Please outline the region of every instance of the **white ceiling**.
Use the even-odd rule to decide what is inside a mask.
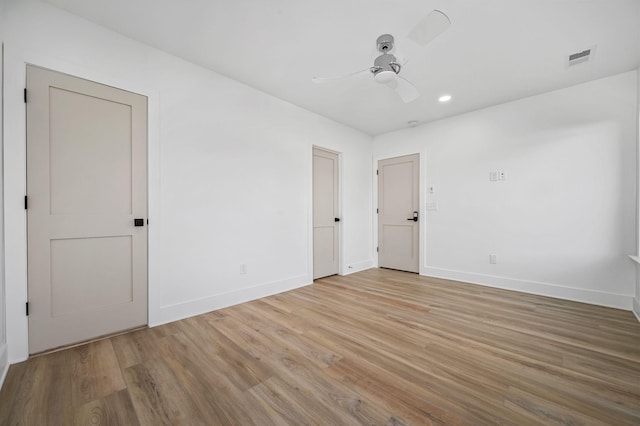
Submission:
[[[297,105],[372,135],[383,133],[405,127],[410,120],[425,122],[634,69],[640,65],[640,0],[366,0],[106,0],[44,0],[50,3],[127,36],[222,74]],[[423,96],[406,105],[388,88],[374,82],[368,72],[349,79],[317,85],[311,82],[311,77],[340,75],[370,67],[377,54],[374,41],[382,33],[394,34],[398,51],[409,61],[400,73],[417,86]],[[443,10],[453,22],[448,30],[424,48],[416,50],[404,36],[432,9]],[[595,54],[589,62],[568,68],[565,63],[567,55],[597,45]],[[438,104],[437,97],[448,92],[455,98],[448,104]]]

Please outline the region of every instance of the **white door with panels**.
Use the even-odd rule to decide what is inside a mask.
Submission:
[[[339,265],[339,232],[338,179],[339,174],[338,161],[338,155],[332,152],[314,148],[313,153],[313,278],[316,279],[337,274]]]
[[[28,65],[27,70],[27,188],[29,351],[34,353],[90,339],[147,324],[147,97],[86,80]]]
[[[419,154],[405,156],[382,160],[378,161],[378,258],[380,267],[418,273],[419,267]]]

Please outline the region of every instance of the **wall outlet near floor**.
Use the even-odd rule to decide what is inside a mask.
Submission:
[[[240,264],[240,274],[247,274],[247,265],[245,264]]]
[[[496,264],[497,262],[497,255],[495,254],[490,254],[489,257],[489,263],[492,264]]]

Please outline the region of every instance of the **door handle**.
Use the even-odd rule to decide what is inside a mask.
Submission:
[[[334,220],[334,222],[340,222],[340,218],[335,217]]]
[[[140,227],[144,226],[144,219],[140,218],[136,218],[135,220],[134,218],[134,226],[136,227]]]
[[[414,211],[412,217],[407,219],[408,221],[412,221],[417,222],[418,220],[418,211]]]

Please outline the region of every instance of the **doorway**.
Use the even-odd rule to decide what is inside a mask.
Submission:
[[[378,163],[378,261],[380,267],[419,273],[419,228],[420,224],[419,215],[419,154],[405,156],[381,160]]]
[[[36,353],[147,324],[147,97],[83,79],[33,66],[27,66],[27,183],[28,277],[29,353]]]
[[[338,274],[339,264],[339,226],[340,222],[339,213],[338,195],[339,185],[339,158],[338,154],[314,147],[313,152],[313,280],[328,276]]]

